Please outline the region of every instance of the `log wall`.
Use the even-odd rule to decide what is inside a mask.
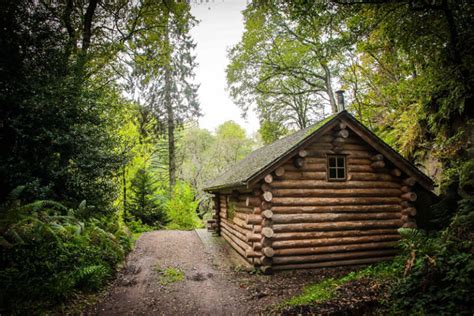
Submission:
[[[416,214],[416,210],[411,203],[417,199],[411,188],[416,182],[396,168],[380,154],[376,152],[342,123],[297,153],[292,158],[269,174],[248,193],[220,195],[220,218],[221,235],[248,261],[266,273],[277,270],[363,264],[391,259],[396,253],[396,245],[400,237],[396,229],[402,227],[417,227],[413,219]],[[327,181],[327,154],[337,154],[346,155],[347,181]]]

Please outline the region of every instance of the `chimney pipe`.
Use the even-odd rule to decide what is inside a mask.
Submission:
[[[346,91],[342,90],[338,90],[335,92],[337,96],[337,103],[338,111],[340,112],[345,110],[344,93]]]

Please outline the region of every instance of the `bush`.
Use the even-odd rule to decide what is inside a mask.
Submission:
[[[125,252],[130,248],[130,243],[124,232],[116,230],[115,234],[105,229],[118,225],[108,225],[110,218],[94,219],[82,221],[76,216],[77,210],[71,210],[58,203],[51,201],[38,201],[24,206],[9,206],[8,210],[3,210],[0,231],[1,266],[0,277],[1,288],[0,297],[0,312],[30,313],[33,311],[38,313],[70,298],[79,291],[91,291],[99,289],[113,274],[117,265],[124,259]]]
[[[474,305],[473,295],[474,291],[474,256],[472,252],[474,245],[472,237],[472,228],[474,212],[474,199],[462,201],[460,210],[448,228],[440,232],[430,236],[422,231],[414,230],[400,230],[404,238],[401,244],[407,257],[405,269],[405,277],[400,278],[393,286],[391,296],[394,312],[398,313],[445,314],[470,314]]]
[[[178,182],[174,188],[172,197],[165,204],[165,205],[170,222],[167,226],[168,229],[179,229],[190,230],[195,228],[202,227],[202,223],[198,216],[196,211],[199,204],[199,200],[195,200],[195,195],[191,186],[183,182]]]

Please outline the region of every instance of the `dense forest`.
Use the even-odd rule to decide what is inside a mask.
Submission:
[[[201,112],[195,75],[195,45],[189,31],[198,23],[186,1],[71,0],[55,1],[9,0],[0,2],[0,148],[0,313],[18,314],[53,310],[82,294],[100,290],[113,276],[140,233],[160,229],[188,230],[203,226],[210,213],[210,198],[202,191],[206,183],[253,150],[318,121],[337,111],[335,90],[346,90],[347,110],[437,182],[438,204],[434,205],[427,229],[406,231],[401,246],[403,250],[390,293],[390,305],[394,313],[472,313],[473,303],[474,152],[473,87],[474,79],[474,7],[468,0],[401,1],[261,1],[250,2],[244,12],[245,31],[239,43],[229,49],[227,75],[229,93],[244,115],[254,110],[260,121],[259,134],[250,136],[236,122],[226,121],[213,132],[199,127]]]

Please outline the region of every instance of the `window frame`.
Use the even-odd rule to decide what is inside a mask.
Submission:
[[[347,181],[348,177],[347,162],[347,155],[341,154],[327,154],[326,157],[326,177],[328,182],[343,182]],[[344,165],[343,168],[344,174],[344,178],[333,178],[330,177],[330,170],[332,169],[336,170],[336,177],[337,177],[337,171],[340,167],[337,166],[337,158],[343,158]],[[331,157],[336,159],[336,167],[330,167],[330,161]]]

